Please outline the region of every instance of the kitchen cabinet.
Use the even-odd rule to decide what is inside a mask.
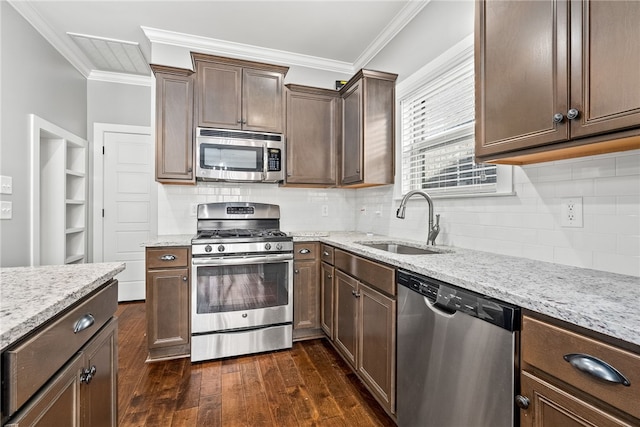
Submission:
[[[340,185],[347,187],[361,187],[390,184],[394,183],[395,151],[395,88],[396,74],[365,70],[361,70],[340,89],[342,126],[340,165]]]
[[[523,164],[640,148],[640,25],[640,3],[635,1],[550,0],[514,2],[483,0],[476,4],[476,161],[512,164]]]
[[[194,165],[194,136],[193,117],[194,79],[193,72],[189,70],[163,66],[151,65],[156,81],[156,181],[163,183],[176,184],[195,184]]]
[[[396,369],[395,365],[396,329],[396,301],[397,291],[395,279],[395,269],[386,266],[335,248],[334,253],[335,270],[334,331],[334,344],[343,357],[348,361],[382,407],[391,414],[395,413],[395,382]]]
[[[334,248],[328,245],[321,244],[321,270],[320,293],[320,322],[322,330],[330,340],[334,340],[334,317],[335,269],[333,265],[334,253]]]
[[[3,365],[9,375],[3,379],[3,412],[11,416],[5,426],[61,425],[80,426],[113,427],[117,426],[117,320],[114,316],[117,306],[117,281],[113,280],[56,320],[46,325],[34,335],[3,353]]]
[[[320,246],[318,242],[305,242],[303,243],[294,243],[294,272],[293,319],[293,339],[296,340],[322,337],[322,332],[320,326],[320,310],[319,269],[320,262],[319,253]]]
[[[516,400],[521,409],[520,418],[522,427],[547,426],[631,426],[640,424],[640,408],[637,403],[640,355],[617,347],[558,325],[525,315],[523,319],[521,339],[522,368],[521,377],[521,391]],[[610,378],[625,381],[611,370],[611,366],[630,381],[628,385],[602,380],[593,375],[600,373],[612,373]]]
[[[192,58],[196,72],[195,114],[197,126],[204,127],[248,130],[265,132],[284,133],[284,77],[288,71],[288,67],[239,60],[202,54],[192,53]]]
[[[190,320],[191,316],[190,309],[190,247],[170,247],[148,247],[145,252],[146,274],[146,296],[145,305],[147,320],[148,361],[186,357],[190,356]]]
[[[334,90],[324,89],[290,84],[286,86],[286,125],[287,147],[287,166],[286,185],[297,185],[325,187],[335,186],[337,178],[336,167],[337,153],[339,93]]]

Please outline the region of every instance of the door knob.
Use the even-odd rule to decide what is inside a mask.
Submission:
[[[554,114],[553,119],[554,123],[561,123],[564,119],[564,118],[563,114],[559,113],[555,113],[557,114]]]
[[[530,402],[528,398],[524,396],[518,394],[515,398],[515,402],[517,406],[521,409],[528,409]]]
[[[577,109],[573,109],[573,108],[569,110],[567,114],[567,118],[571,120],[575,119],[579,116],[579,112]]]

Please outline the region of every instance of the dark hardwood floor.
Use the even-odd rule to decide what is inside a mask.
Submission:
[[[118,308],[119,326],[118,416],[120,427],[137,426],[277,426],[391,426],[395,425],[327,341],[321,339],[294,343],[292,350],[287,350],[192,364],[188,358],[146,364],[146,328],[144,303],[121,303]]]

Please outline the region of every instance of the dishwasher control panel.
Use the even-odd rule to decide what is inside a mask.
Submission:
[[[401,270],[397,270],[397,281],[398,285],[404,286],[426,297],[436,308],[445,313],[452,314],[458,312],[478,318],[511,331],[519,329],[520,308],[485,296],[475,292],[466,290],[433,278]]]

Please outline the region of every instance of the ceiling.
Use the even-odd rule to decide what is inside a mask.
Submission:
[[[144,0],[140,1],[116,0],[80,0],[70,1],[48,0],[8,0],[14,7],[77,68],[88,77],[93,71],[111,71],[98,59],[91,59],[81,48],[82,44],[101,50],[96,45],[81,41],[87,37],[113,39],[113,45],[122,42],[127,49],[138,44],[145,63],[150,62],[152,43],[210,46],[233,48],[258,49],[274,57],[285,56],[300,64],[330,64],[333,68],[345,71],[361,68],[387,45],[430,1],[380,0],[331,1],[300,0],[280,1],[271,0],[247,1]],[[123,71],[141,74],[151,74],[147,68],[141,71]],[[103,43],[102,47],[107,50],[111,49]]]

